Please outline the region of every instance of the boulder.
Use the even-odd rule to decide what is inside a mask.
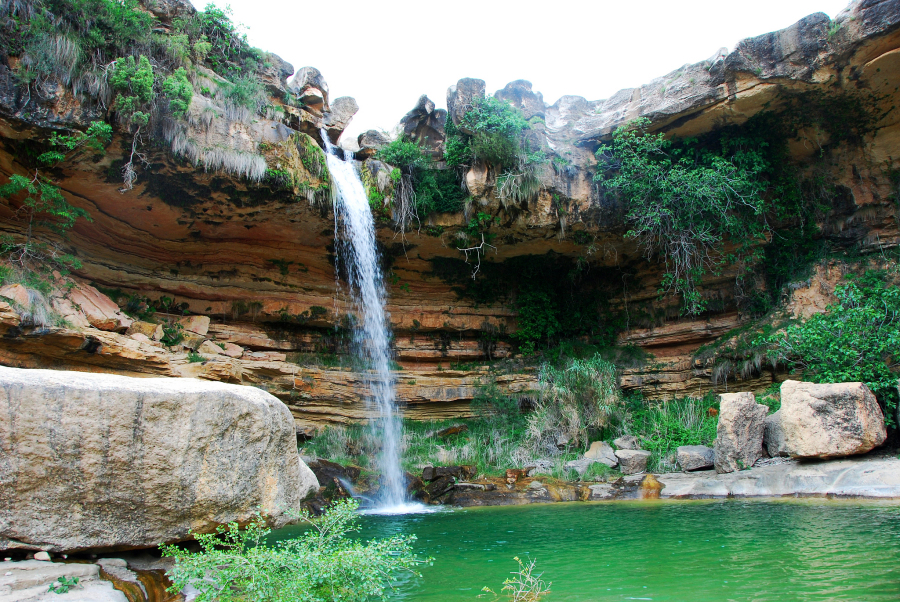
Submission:
[[[297,70],[293,77],[287,82],[288,88],[297,98],[305,108],[321,114],[328,109],[328,86],[320,71],[313,67],[304,67]]]
[[[649,451],[641,450],[631,450],[626,449],[622,450],[618,450],[614,453],[619,462],[619,468],[622,473],[627,475],[640,473],[646,471],[647,464],[651,454]]]
[[[289,409],[275,397],[257,388],[181,378],[133,378],[109,374],[0,368],[0,493],[0,549],[25,548],[58,551],[139,548],[188,539],[190,532],[211,532],[221,523],[249,521],[259,509],[276,529],[289,521],[284,510],[297,507],[306,494],[319,488],[315,477],[298,456],[294,423]]]
[[[455,485],[455,479],[451,476],[444,476],[432,482],[426,486],[422,492],[423,494],[423,499],[427,502],[433,501],[448,492]]]
[[[717,436],[714,449],[715,459],[714,463],[716,471],[721,474],[749,468],[761,457],[765,420],[768,410],[767,406],[757,403],[752,392],[720,394],[720,411],[717,428]]]
[[[435,109],[435,103],[429,99],[426,95],[422,95],[414,108],[401,119],[399,126],[402,137],[406,138],[417,143],[421,147],[432,152],[436,159],[442,159],[442,147],[445,137],[444,128],[447,116],[447,111],[440,109]]]
[[[693,445],[689,446],[679,446],[676,452],[677,462],[683,471],[690,471],[710,468],[714,467],[715,454],[713,449],[709,447],[700,445]]]
[[[532,91],[532,82],[524,80],[517,80],[507,84],[504,88],[495,92],[494,97],[507,102],[513,106],[521,110],[524,117],[527,120],[537,117],[544,118],[545,112],[545,105],[541,93]]]
[[[94,287],[82,282],[76,282],[66,296],[68,300],[76,306],[84,315],[91,326],[100,330],[111,331],[126,331],[134,321],[121,312],[118,306],[108,297],[100,292]]]
[[[883,414],[873,394],[865,384],[857,382],[832,384],[817,384],[788,380],[781,385],[781,399],[780,420],[784,438],[784,449],[793,458],[831,458],[865,453],[882,444],[886,438]]]
[[[773,458],[778,457],[785,457],[790,455],[785,445],[785,438],[783,429],[781,423],[781,411],[779,410],[774,413],[767,416],[765,420],[764,437],[764,445],[769,456]]]
[[[196,315],[191,316],[186,316],[178,319],[177,323],[181,325],[185,331],[194,333],[205,337],[209,331],[210,319],[208,316]]]
[[[581,477],[585,475],[590,466],[596,463],[600,463],[600,461],[584,457],[579,459],[573,460],[566,462],[564,466],[567,471],[574,471]],[[604,461],[602,463],[608,465]]]
[[[126,331],[126,335],[142,334],[150,339],[158,341],[164,336],[163,328],[162,324],[158,324],[141,321],[134,321]]]
[[[477,468],[472,465],[460,465],[458,466],[452,466],[426,467],[423,469],[422,478],[425,481],[433,481],[446,476],[451,476],[461,480],[468,480],[474,478],[477,473]]]
[[[239,358],[244,354],[244,350],[241,346],[231,343],[225,343],[223,354],[229,357],[235,358]]]
[[[358,136],[357,140],[359,147],[356,158],[361,161],[371,158],[381,149],[390,144],[390,139],[383,133],[376,130],[368,130]]]
[[[632,450],[639,449],[640,443],[639,439],[635,436],[631,435],[624,435],[612,441],[617,449],[627,449]]]
[[[596,441],[591,443],[591,445],[588,451],[584,453],[584,458],[597,462],[602,463],[612,468],[618,464],[618,460],[613,449],[608,443],[601,441]]]
[[[211,341],[206,340],[197,348],[197,352],[201,354],[212,355],[219,355],[223,353],[223,349],[216,344]]]
[[[354,116],[359,111],[359,106],[357,102],[354,98],[345,96],[334,99],[331,104],[330,110],[326,113],[324,122],[326,130],[332,143],[336,143]]]
[[[484,80],[469,78],[463,78],[458,81],[456,85],[449,87],[447,93],[447,100],[448,112],[453,121],[454,125],[459,126],[461,120],[465,114],[472,106],[477,99],[484,98],[486,88]],[[468,130],[463,127],[459,130],[467,134],[474,134],[474,132]]]

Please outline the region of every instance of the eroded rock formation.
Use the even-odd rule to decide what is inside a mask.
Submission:
[[[347,354],[349,305],[337,286],[334,264],[334,225],[321,158],[321,128],[335,142],[357,109],[352,98],[331,99],[324,75],[311,66],[297,70],[272,55],[261,72],[273,109],[254,115],[231,111],[215,95],[224,78],[201,66],[186,119],[166,125],[166,145],[145,148],[147,163],[130,190],[122,191],[121,170],[133,138],[119,130],[102,158],[65,163],[54,175],[69,203],[90,212],[93,222],[79,221],[62,245],[82,261],[75,278],[81,291],[102,290],[120,307],[171,298],[187,312],[210,317],[210,331],[193,347],[166,346],[145,333],[120,334],[127,324],[92,321],[80,300],[63,312],[71,327],[34,328],[12,304],[1,316],[8,335],[0,340],[0,362],[9,365],[201,378],[262,386],[286,402],[302,427],[360,419],[367,415],[358,390],[359,374],[322,365]],[[900,9],[896,2],[859,0],[833,21],[823,14],[812,15],[784,30],[745,40],[735,48],[600,101],[568,95],[549,105],[528,81],[514,81],[493,95],[520,108],[531,124],[529,138],[547,154],[535,200],[507,208],[497,196],[496,173],[477,163],[465,174],[471,206],[490,217],[497,251],[484,259],[500,271],[518,258],[543,257],[589,267],[591,285],[608,303],[601,311],[620,322],[619,344],[639,346],[656,356],[627,366],[621,384],[653,398],[718,390],[713,365],[693,356],[698,347],[747,322],[748,314],[735,297],[735,266],[707,279],[702,290],[712,309],[697,318],[684,318],[676,300],[658,298],[663,267],[625,237],[623,204],[594,185],[597,149],[617,127],[641,116],[650,119],[650,132],[696,137],[786,106],[806,92],[834,98],[857,93],[873,99],[872,120],[852,143],[831,139],[832,131],[812,123],[798,128],[788,146],[801,174],[826,172],[838,193],[818,225],[828,240],[872,253],[900,242],[891,170],[896,169],[900,72]],[[413,418],[463,416],[484,372],[459,364],[515,356],[518,321],[514,289],[485,301],[466,287],[471,271],[458,247],[470,215],[431,214],[401,242],[388,217],[380,221],[378,232],[391,285],[388,307],[395,336],[401,397]],[[28,100],[14,76],[15,61],[0,66],[0,174],[31,174],[28,149],[55,131],[83,130],[90,121],[110,117],[101,102],[60,85],[49,96]],[[403,119],[403,131],[440,155],[445,114],[424,96]],[[458,126],[466,107],[487,91],[482,80],[463,78],[448,90],[448,116]],[[380,191],[388,190],[390,166],[377,165],[373,153],[388,142],[379,132],[369,132],[359,137],[359,152]],[[792,291],[797,312],[821,310],[820,285],[835,282],[827,273]],[[0,232],[20,234],[16,198],[0,202]],[[754,369],[737,375],[742,389],[763,389],[777,378],[771,371]],[[146,4],[164,26],[190,6],[176,0]],[[526,373],[503,375],[511,391],[533,389],[534,375]],[[91,294],[101,316],[116,312]],[[191,363],[187,351],[201,351],[201,361]]]

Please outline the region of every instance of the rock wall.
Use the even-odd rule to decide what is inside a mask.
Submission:
[[[82,314],[88,325],[69,319],[70,328],[39,328],[22,321],[22,310],[11,304],[6,337],[0,339],[0,361],[9,365],[156,375],[187,376],[263,386],[289,404],[302,426],[357,419],[367,415],[356,388],[359,375],[324,368],[320,356],[346,357],[347,339],[341,330],[351,310],[335,276],[333,219],[322,174],[302,160],[320,140],[320,128],[336,141],[357,108],[353,99],[330,99],[324,76],[311,66],[296,70],[272,55],[264,80],[280,112],[247,119],[200,118],[220,109],[213,93],[221,77],[201,71],[208,93],[196,93],[177,148],[147,147],[148,168],[141,171],[133,189],[123,192],[117,173],[131,146],[131,137],[117,131],[105,157],[65,164],[55,176],[69,202],[91,213],[93,222],[80,220],[62,245],[79,257],[78,286],[96,285],[122,307],[134,298],[172,298],[191,313],[210,317],[208,340],[242,347],[240,358],[204,353],[204,362],[189,362],[188,350],[128,338]],[[675,305],[657,298],[663,268],[624,237],[623,207],[593,184],[597,149],[617,127],[639,116],[651,119],[650,130],[677,136],[699,135],[779,107],[789,95],[811,91],[828,95],[862,91],[876,96],[878,118],[858,145],[829,145],[828,133],[814,127],[798,130],[789,151],[802,170],[826,170],[844,193],[819,226],[831,240],[875,253],[900,242],[893,198],[900,115],[895,109],[900,81],[900,7],[892,1],[859,0],[834,20],[817,13],[786,29],[742,41],[733,49],[599,101],[566,95],[551,105],[525,80],[510,83],[494,95],[519,107],[533,123],[530,135],[551,157],[540,176],[543,190],[527,207],[505,208],[497,197],[494,174],[476,165],[466,176],[472,207],[493,217],[497,251],[485,259],[496,266],[523,256],[551,254],[590,265],[614,311],[630,317],[618,342],[644,348],[655,357],[623,372],[623,387],[642,389],[649,398],[718,391],[710,366],[693,359],[695,349],[748,321],[733,298],[735,267],[706,281],[703,295],[720,300],[716,310],[695,319],[683,319]],[[514,355],[517,315],[509,298],[486,303],[459,294],[460,284],[440,273],[435,260],[462,260],[457,241],[468,215],[436,213],[401,242],[389,220],[377,224],[391,285],[388,309],[394,330],[401,392],[410,416],[421,418],[465,415],[476,383],[485,376],[470,364]],[[30,173],[25,147],[55,131],[82,128],[92,119],[107,117],[97,103],[60,85],[55,94],[27,103],[13,75],[14,62],[0,66],[0,175]],[[255,155],[265,168],[290,172],[292,182],[245,178],[187,163],[188,150],[219,144]],[[440,154],[445,116],[425,97],[402,120],[402,130]],[[448,90],[449,116],[458,122],[460,106],[485,92],[484,83],[467,77]],[[21,233],[15,199],[0,201],[0,233]],[[741,389],[761,389],[785,376],[756,370],[739,384]],[[357,158],[366,159],[386,140],[371,132],[360,137]],[[801,309],[819,304],[812,283],[793,292]],[[509,375],[511,391],[534,388],[533,374]],[[85,306],[69,298],[73,318]],[[300,101],[301,108],[281,102],[285,94]],[[816,150],[827,147],[829,161],[822,162]],[[486,344],[497,331],[506,335]]]

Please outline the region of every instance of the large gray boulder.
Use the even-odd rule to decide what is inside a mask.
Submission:
[[[420,146],[430,151],[435,159],[441,159],[443,154],[443,145],[445,137],[444,129],[448,111],[441,109],[435,109],[435,104],[425,95],[421,95],[415,107],[402,118],[399,124],[401,136],[415,142]]]
[[[784,449],[793,458],[832,458],[865,453],[882,444],[886,438],[883,414],[873,394],[864,383],[817,384],[788,380],[781,385],[781,426],[784,438]]]
[[[601,441],[596,441],[591,443],[589,450],[585,452],[583,457],[587,459],[605,464],[611,468],[615,467],[618,463],[618,460],[613,449],[608,443]]]
[[[751,467],[761,456],[765,422],[768,409],[765,405],[758,404],[753,393],[742,392],[720,395],[720,410],[717,428],[717,436],[714,449],[715,458],[714,463],[717,473],[726,473]]]
[[[785,437],[781,422],[781,410],[767,416],[765,420],[764,437],[764,445],[769,456],[773,458],[778,457],[785,457],[790,455],[787,450],[785,443]]]
[[[459,126],[461,120],[465,114],[473,105],[477,99],[484,98],[486,87],[484,80],[469,78],[463,78],[458,81],[456,85],[449,87],[447,93],[447,103],[449,115],[455,125]],[[459,129],[468,134],[475,133],[463,127]]]
[[[139,548],[187,539],[189,532],[208,532],[229,521],[247,522],[259,509],[276,529],[288,522],[285,510],[297,507],[302,498],[319,487],[315,477],[298,456],[294,423],[290,412],[280,400],[257,388],[180,378],[133,378],[115,375],[0,367],[0,549],[21,548],[60,551]]]
[[[631,450],[625,449],[615,451],[615,455],[619,463],[619,468],[622,473],[626,475],[641,473],[646,471],[647,464],[651,454],[649,451],[641,450]]]
[[[710,447],[699,445],[692,445],[688,446],[679,446],[676,451],[677,462],[683,471],[691,471],[711,468],[714,467],[715,455],[714,450]]]

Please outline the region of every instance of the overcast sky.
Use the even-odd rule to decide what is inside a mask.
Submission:
[[[368,129],[391,129],[423,93],[445,109],[447,88],[463,76],[484,79],[490,93],[517,79],[528,79],[550,105],[563,95],[580,95],[592,100],[607,98],[622,88],[634,87],[686,64],[705,60],[723,46],[732,49],[738,40],[787,27],[808,14],[820,11],[833,17],[848,5],[846,0],[545,0],[541,2],[496,0],[429,2],[418,0],[335,0],[317,3],[294,0],[214,0],[218,6],[231,5],[235,22],[245,24],[250,44],[279,55],[297,68],[308,66],[319,68],[329,85],[331,98],[353,96],[361,107],[346,133],[353,135]],[[192,0],[202,10],[207,0]]]

